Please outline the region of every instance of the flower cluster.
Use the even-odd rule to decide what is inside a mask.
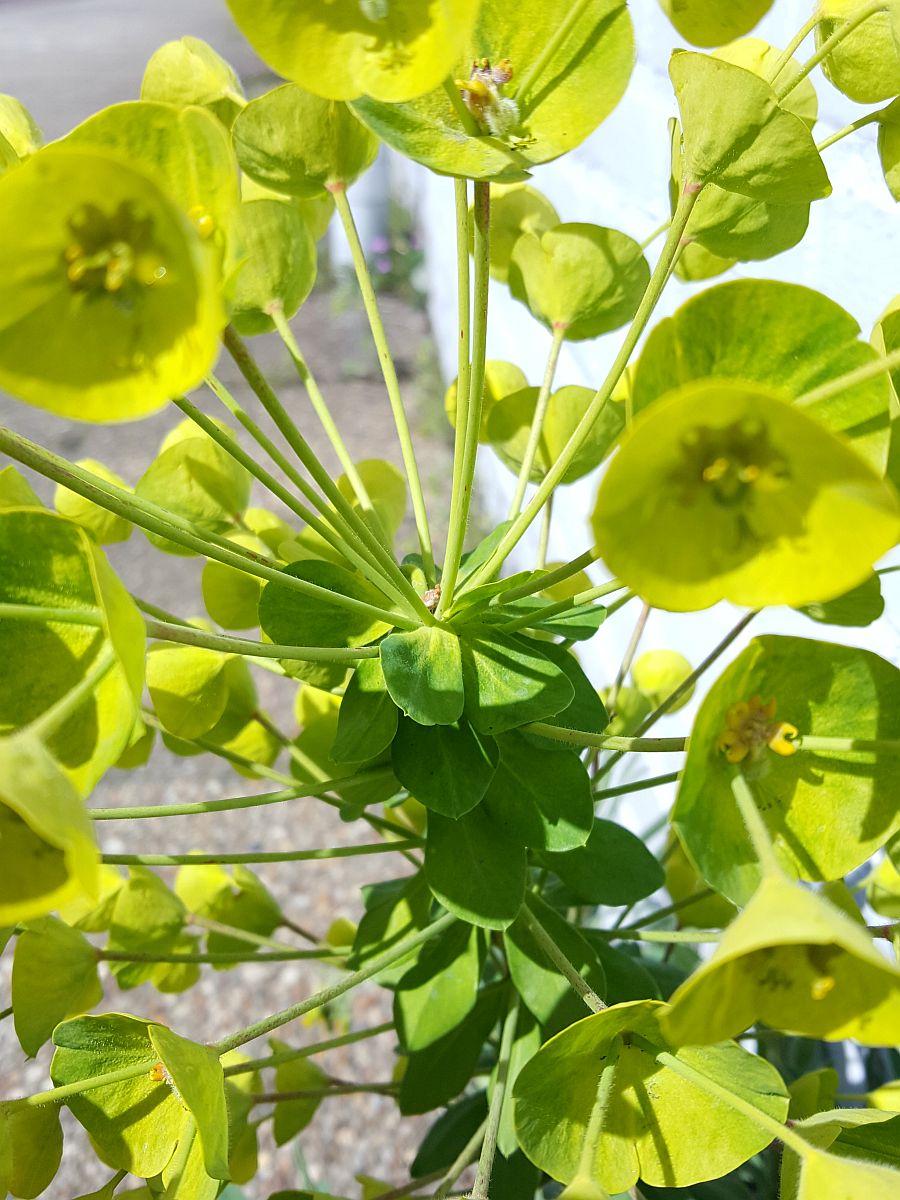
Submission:
[[[793,755],[797,749],[795,739],[798,735],[798,728],[788,723],[775,721],[776,701],[774,697],[765,702],[759,695],[754,695],[747,701],[741,701],[730,708],[726,716],[726,727],[717,741],[717,749],[724,753],[729,763],[736,764],[743,762],[747,757],[759,758],[765,746],[782,757]]]

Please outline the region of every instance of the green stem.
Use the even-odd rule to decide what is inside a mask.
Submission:
[[[377,658],[379,654],[378,646],[349,648],[345,647],[301,647],[271,643],[265,643],[223,634],[216,634],[192,627],[171,624],[147,618],[145,622],[148,636],[160,640],[215,650],[225,653],[254,658],[267,658],[314,662],[331,662],[351,666],[364,658]]]
[[[536,562],[536,570],[544,570],[549,552],[550,535],[554,508],[554,496],[551,496],[545,507],[542,519]]]
[[[264,947],[277,951],[293,951],[297,948],[290,944],[221,922],[198,913],[190,912],[186,918],[188,923],[199,928],[257,946]],[[313,942],[318,946],[318,939],[312,938]],[[318,949],[312,953],[319,953]]]
[[[672,772],[661,775],[639,780],[594,792],[595,802],[610,799],[623,795],[654,788],[676,782],[681,778],[681,772]]]
[[[530,732],[578,747],[594,747],[598,749],[624,752],[663,753],[682,752],[687,749],[689,739],[685,737],[665,738],[653,738],[614,736],[593,733],[550,725],[542,722],[532,722],[523,727]]]
[[[817,144],[816,149],[820,153],[846,137],[870,124],[879,122],[882,115],[888,108],[871,112],[855,120]]]
[[[319,797],[339,786],[342,780],[328,779],[321,782],[297,784],[279,791],[259,795],[243,796],[211,801],[180,804],[162,804],[134,807],[88,809],[88,815],[94,820],[130,820],[160,817],[176,817],[255,808],[304,798]],[[393,771],[389,766],[354,776],[354,783],[379,782],[393,776]]]
[[[718,943],[723,935],[719,930],[653,930],[631,927],[596,931],[612,940],[644,941],[668,944],[695,944]]]
[[[817,12],[807,20],[777,59],[768,75],[768,80],[773,87],[778,77],[794,56],[799,48],[809,35],[815,30],[822,18],[821,14]]]
[[[509,1006],[503,1027],[497,1063],[496,1077],[487,1119],[487,1123],[475,1180],[470,1194],[471,1200],[489,1200],[489,1189],[497,1145],[498,1134],[509,1082],[509,1072],[519,1010],[518,997],[515,993]]]
[[[521,464],[516,486],[507,517],[510,521],[519,515],[539,446],[560,354],[568,326],[564,323],[556,323],[553,329],[553,335],[544,375],[536,404],[528,439]]]
[[[900,740],[841,738],[804,735],[794,740],[794,744],[799,750],[814,751],[828,751],[838,753],[881,753],[893,756],[900,754]]]
[[[74,1095],[78,1095],[97,1088],[128,1081],[149,1073],[158,1060],[154,1057],[117,1070],[98,1074],[25,1097],[15,1098],[4,1103],[17,1108],[38,1107],[53,1103],[58,1103]]]
[[[0,1013],[0,1021],[7,1019],[9,1016],[13,1015],[14,1009],[11,1005],[2,1010]]]
[[[100,861],[113,865],[174,866],[198,864],[243,864],[311,861],[346,858],[393,852],[418,847],[422,844],[420,838],[340,847],[329,847],[311,850],[274,852],[161,854],[103,854]]]
[[[737,771],[731,781],[731,788],[746,829],[764,875],[782,877],[784,873],[777,858],[769,831],[760,813],[752,791],[743,774]]]
[[[886,0],[873,0],[842,22],[831,36],[826,39],[812,56],[799,68],[798,73],[783,85],[774,89],[776,97],[780,103],[838,46],[857,28],[870,17],[887,10]]]
[[[258,963],[315,960],[341,957],[340,952],[327,948],[315,950],[290,950],[255,954],[243,951],[229,952],[166,953],[104,950],[97,950],[97,956],[100,961],[170,964],[206,964],[239,965],[247,963]]]
[[[81,625],[90,627],[103,628],[106,618],[99,608],[69,608],[7,603],[0,603],[0,619],[18,620],[38,622],[52,622]]]
[[[388,1032],[394,1032],[395,1027],[392,1021],[367,1029],[352,1032],[305,1047],[276,1052],[265,1057],[229,1065],[223,1069],[226,1077],[262,1070],[352,1044]]]
[[[454,434],[454,451],[451,496],[450,528],[455,521],[455,511],[462,488],[462,475],[470,399],[471,297],[468,236],[469,228],[468,185],[465,179],[455,179],[457,274],[457,303],[459,331],[457,366],[457,393]],[[466,108],[457,92],[460,103]]]
[[[560,50],[593,0],[575,0],[568,12],[560,22],[553,33],[545,42],[539,54],[523,73],[515,92],[515,97],[523,116],[527,107],[526,100],[538,80]]]
[[[25,727],[28,731],[44,741],[51,739],[85,702],[91,698],[96,688],[116,663],[115,653],[111,646],[106,646],[98,655],[94,663],[79,682]]]
[[[523,536],[571,465],[594,426],[615,388],[656,306],[668,280],[672,266],[680,250],[682,237],[702,189],[700,184],[687,182],[681,195],[664,246],[637,311],[609,373],[571,436],[523,512],[518,516],[493,553],[469,582],[472,588],[491,577]]]
[[[606,706],[611,718],[614,716],[620,691],[624,683],[625,679],[635,657],[648,622],[651,610],[650,606],[646,603],[642,605],[641,611],[622,659],[620,666],[606,702]]]
[[[658,1063],[674,1072],[703,1091],[746,1117],[754,1124],[763,1129],[802,1157],[814,1151],[813,1147],[792,1129],[708,1077],[668,1051],[662,1051],[648,1043],[648,1052],[654,1054]]]
[[[378,356],[394,419],[410,493],[426,579],[433,585],[435,576],[432,544],[423,491],[407,416],[366,258],[343,183],[330,188],[346,235],[360,290]]]
[[[536,941],[548,958],[592,1011],[599,1012],[606,1008],[605,1004],[556,944],[551,936],[526,904],[521,908],[520,913]]]
[[[220,1055],[245,1044],[326,1005],[338,997],[352,990],[390,966],[406,957],[421,945],[448,929],[457,919],[451,914],[447,914],[424,929],[416,932],[382,953],[373,957],[365,966],[352,973],[339,982],[322,990],[305,1000],[242,1029],[217,1043],[215,1048]]]
[[[641,737],[687,693],[724,652],[740,635],[758,614],[758,610],[753,610],[742,617],[685,680],[680,684],[641,722],[636,731],[636,736]],[[604,777],[621,758],[621,754],[615,754],[601,766],[595,777],[595,782]]]
[[[534,609],[515,618],[500,626],[504,633],[508,633],[540,623],[579,607],[586,605],[609,593],[610,585],[604,584],[542,608]],[[502,604],[507,603],[507,595],[501,595],[497,600]]]
[[[466,1144],[445,1174],[438,1188],[434,1194],[432,1200],[445,1200],[449,1195],[451,1189],[459,1177],[475,1158],[483,1141],[487,1126],[487,1117],[485,1119]]]
[[[671,223],[671,217],[663,222],[646,237],[640,244],[640,248],[643,252],[667,231]]]
[[[600,556],[598,549],[594,548],[550,572],[542,574],[533,579],[502,594],[497,600],[505,604],[532,594],[549,589],[579,573],[598,560]],[[596,594],[603,595],[623,589],[626,585],[617,580],[613,580],[603,585],[603,591]]]
[[[620,1035],[613,1038],[607,1050],[599,1077],[595,1101],[585,1133],[577,1174],[578,1178],[593,1181],[596,1175],[596,1161],[599,1144],[613,1096],[617,1066],[622,1047],[622,1039]]]
[[[196,553],[267,581],[273,581],[301,594],[356,611],[405,629],[417,628],[418,621],[301,580],[269,565],[256,556],[240,551],[225,539],[212,534],[203,536],[186,520],[97,477],[4,427],[0,427],[0,449],[9,456],[138,526],[168,539]]]
[[[460,92],[452,78],[448,77],[443,80],[442,86],[449,99],[454,110],[467,134],[473,137],[480,137],[483,132],[474,116],[465,103]]]
[[[463,552],[471,501],[482,416],[484,395],[490,273],[490,184],[482,182],[474,182],[474,287],[471,365],[469,369],[462,457],[451,502],[447,543],[442,580],[442,593],[436,612],[438,617],[452,605]],[[461,423],[457,413],[457,425]]]
[[[713,888],[703,887],[695,892],[666,906],[655,909],[629,925],[618,926],[618,932],[622,934],[646,927],[674,915],[696,903],[706,899],[716,894]]]
[[[329,1097],[362,1094],[370,1094],[391,1095],[396,1094],[399,1085],[392,1083],[355,1084],[347,1083],[316,1088],[279,1092],[251,1093],[250,1100],[253,1105],[288,1102],[311,1099],[323,1100]]]

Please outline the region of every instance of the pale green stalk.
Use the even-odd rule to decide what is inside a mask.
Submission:
[[[394,1032],[395,1027],[392,1021],[367,1029],[359,1030],[304,1047],[279,1051],[265,1057],[232,1064],[225,1067],[223,1072],[226,1077],[254,1072],[340,1048],[388,1032]]]
[[[503,624],[500,628],[507,633],[545,621],[587,604],[609,593],[611,585],[605,584],[574,595],[543,608],[534,609]],[[504,604],[508,602],[507,594],[503,594],[497,599]]]
[[[102,854],[101,861],[111,865],[173,866],[223,864],[254,864],[330,860],[389,853],[420,847],[423,842],[418,838],[408,838],[403,840],[318,849],[274,852],[219,853],[155,854]]]
[[[881,109],[869,113],[855,120],[817,144],[816,149],[820,153],[860,129],[879,121],[886,109]]]
[[[98,655],[96,660],[78,683],[25,727],[31,733],[45,741],[53,737],[68,720],[92,697],[95,690],[116,663],[115,654],[111,646],[105,646]]]
[[[783,877],[784,873],[777,858],[769,831],[761,815],[751,788],[742,773],[738,770],[731,781],[731,788],[741,816],[764,875],[769,876]]]
[[[578,22],[593,0],[574,0],[569,10],[559,23],[554,32],[544,43],[539,54],[528,67],[520,79],[514,95],[523,114],[527,106],[526,99],[536,83],[568,38]]]
[[[502,593],[502,602],[507,603],[541,591],[547,590],[586,569],[601,558],[599,551],[596,547],[548,573],[542,574],[533,579]],[[601,586],[605,589],[600,595],[623,589],[626,585],[617,580],[613,580]]]
[[[622,1039],[620,1034],[612,1040],[607,1050],[603,1067],[599,1076],[596,1096],[584,1137],[577,1175],[586,1180],[593,1180],[596,1169],[595,1165],[600,1141],[613,1097],[617,1066],[622,1047]]]
[[[232,952],[154,952],[120,951],[97,949],[96,954],[99,961],[172,965],[231,965],[236,966],[251,963],[257,964],[341,958],[341,952],[332,948],[324,947],[317,950],[290,950],[255,953],[249,950]]]
[[[558,323],[554,327],[551,346],[548,356],[544,375],[536,404],[531,426],[518,477],[516,486],[507,517],[508,521],[514,519],[520,512],[539,446],[560,354],[568,325]]]
[[[441,584],[442,592],[436,612],[438,618],[452,605],[463,552],[472,494],[484,399],[490,269],[490,184],[477,181],[474,185],[474,296],[471,340],[472,350],[468,379],[462,456],[451,501],[447,544]],[[457,427],[461,424],[461,416],[457,412]]]
[[[821,19],[821,15],[817,11],[801,27],[785,49],[779,56],[768,73],[768,80],[773,87],[779,75],[792,59],[799,48],[809,35],[815,30]]]
[[[473,587],[491,578],[530,526],[568,470],[610,398],[660,298],[681,245],[681,240],[702,188],[697,183],[687,183],[681,195],[664,246],[632,323],[606,379],[596,393],[584,415],[527,506],[514,522],[491,556],[468,583]]]
[[[382,371],[398,436],[412,504],[426,578],[431,584],[434,580],[434,558],[424,496],[409,425],[393,360],[378,305],[368,265],[349,203],[344,184],[331,187],[337,210],[346,235],[360,290]]]
[[[510,1003],[503,1027],[497,1063],[497,1071],[475,1180],[470,1195],[472,1200],[489,1200],[489,1189],[497,1145],[500,1123],[507,1095],[510,1065],[519,1010],[517,993],[513,992],[513,998]]]
[[[606,789],[599,790],[594,793],[594,801],[601,801],[640,791],[647,790],[675,782],[681,778],[681,772],[671,772],[666,774],[627,783]]]
[[[900,347],[870,363],[836,379],[830,381],[798,397],[794,402],[798,407],[806,407],[830,399],[848,389],[884,374],[891,372],[900,365]]]
[[[607,1007],[555,942],[551,936],[527,905],[523,905],[520,914],[538,944],[556,968],[593,1012],[601,1011]]]
[[[349,668],[362,659],[379,657],[378,646],[365,646],[356,648],[340,647],[301,647],[260,642],[228,635],[211,633],[194,627],[171,624],[147,618],[145,623],[149,637],[180,644],[189,645],[252,658],[267,658],[297,661],[346,664]]]
[[[102,628],[105,623],[104,614],[97,607],[83,608],[70,608],[8,603],[0,603],[0,620],[14,620],[63,623]]]
[[[892,756],[900,755],[900,740],[886,739],[871,739],[822,737],[804,735],[793,740],[798,750],[807,751],[827,751],[835,753],[847,753],[884,754]]]
[[[612,750],[625,752],[662,753],[681,752],[687,750],[689,738],[684,737],[658,738],[629,737],[598,734],[551,725],[541,722],[532,722],[522,727],[530,732],[578,747],[593,747],[603,750]]]
[[[630,924],[617,926],[617,931],[623,935],[632,931],[641,929],[677,914],[685,908],[704,900],[716,894],[713,888],[706,886],[685,897],[666,906],[655,909]]]
[[[449,913],[427,927],[403,939],[389,949],[374,957],[363,967],[305,1000],[246,1027],[219,1041],[214,1048],[220,1055],[267,1034],[313,1011],[317,1010],[375,976],[387,967],[405,958],[425,942],[442,933],[455,923],[456,918]]]
[[[620,666],[606,702],[607,709],[611,718],[615,713],[619,694],[636,655],[650,615],[651,609],[649,605],[644,603],[623,656]]]
[[[554,497],[551,496],[545,507],[542,519],[536,562],[536,570],[545,570],[549,550],[550,536],[554,507]]]
[[[842,22],[831,36],[825,40],[815,53],[800,67],[798,73],[782,86],[774,88],[777,99],[781,102],[835,49],[857,28],[872,16],[888,10],[885,0],[873,0]]]
[[[455,179],[457,274],[457,312],[459,329],[453,471],[452,480],[450,525],[455,521],[455,512],[462,487],[462,473],[468,417],[470,389],[471,307],[471,284],[470,279],[468,237],[469,221],[467,180]],[[465,106],[456,91],[461,105]]]
[[[718,943],[723,938],[720,930],[652,930],[630,927],[596,931],[614,940],[645,941],[666,944],[697,944]]]
[[[432,1200],[446,1200],[450,1193],[451,1189],[459,1177],[474,1160],[482,1143],[487,1126],[487,1117],[485,1119],[466,1144],[445,1174],[438,1188],[434,1194]]]

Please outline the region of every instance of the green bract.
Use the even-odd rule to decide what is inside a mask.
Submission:
[[[877,351],[860,339],[860,328],[851,315],[823,294],[791,283],[745,279],[720,284],[687,301],[674,315],[657,324],[643,349],[632,383],[632,401],[636,413],[679,385],[707,377],[741,380],[783,392],[792,399],[877,360]],[[882,374],[851,387],[803,409],[827,427],[852,439],[854,449],[883,473],[886,466],[890,436],[888,380]]]
[[[59,514],[80,525],[92,533],[99,543],[108,544],[124,541],[130,537],[132,526],[130,522],[59,484],[54,495],[54,504]],[[88,471],[105,482],[127,490],[127,484],[114,472],[96,460],[88,458],[77,461],[76,465]]]
[[[379,0],[310,0],[298,6],[293,0],[227,0],[234,18],[255,49],[274,69],[320,95],[334,100],[349,100],[364,94],[389,102],[411,99],[438,85],[452,67],[471,30],[479,7],[479,0],[391,0],[390,4]]]
[[[871,103],[891,99],[900,93],[900,16],[889,0],[882,11],[872,13],[827,55],[823,62],[823,70],[834,86],[856,102]],[[842,28],[843,24],[866,7],[865,0],[819,0],[817,12],[820,17],[816,30],[817,48]]]
[[[517,183],[508,185],[496,184],[491,185],[490,268],[491,276],[501,282],[507,282],[512,254],[517,240],[523,233],[531,233],[539,236],[561,223],[554,207],[540,191],[526,184]],[[474,230],[470,211],[470,251],[474,244]]]
[[[660,0],[661,5],[679,33],[693,44],[701,46],[717,46],[741,36],[753,28],[771,7],[773,0],[731,0],[725,6],[715,0]]]
[[[154,52],[147,64],[141,86],[141,99],[169,103],[182,108],[192,105],[200,105],[209,108],[225,125],[230,126],[245,102],[242,86],[233,68],[206,43],[198,38],[186,36],[176,41],[167,42]]]
[[[491,73],[485,86],[488,100],[470,99],[470,134],[442,87],[408,104],[381,104],[371,98],[356,101],[353,108],[383,141],[438,172],[477,179],[521,180],[532,166],[555,158],[579,145],[615,107],[627,86],[635,58],[633,30],[627,9],[616,0],[590,0],[575,11],[568,0],[525,0],[514,7],[484,0],[475,28],[449,73],[464,96],[481,95],[463,88],[473,72],[498,70],[499,84]],[[566,31],[559,45],[554,35]],[[543,57],[550,46],[554,49],[549,58]]]
[[[479,441],[486,443],[489,439],[487,431],[489,418],[494,405],[505,397],[528,387],[528,381],[523,371],[514,364],[500,360],[488,360],[485,365],[485,380]],[[455,427],[456,423],[458,381],[454,380],[445,395],[445,410],[451,426]]]
[[[594,534],[608,568],[652,604],[675,611],[705,608],[722,599],[754,607],[770,604],[802,605],[839,596],[867,577],[873,563],[895,543],[900,532],[896,495],[864,460],[816,421],[761,386],[713,379],[689,384],[668,394],[637,419],[601,483],[593,518]]]
[[[831,189],[825,169],[806,121],[778,102],[772,86],[751,71],[720,58],[676,50],[670,62],[670,73],[679,105],[683,129],[684,175],[687,182],[704,184],[711,183],[754,200],[785,204],[807,202],[829,196]]]
[[[200,382],[214,362],[225,317],[219,293],[216,266],[188,217],[146,176],[107,153],[68,146],[46,147],[0,180],[0,384],[27,402],[82,420],[124,420],[146,415]],[[53,329],[54,353],[47,353],[47,329]],[[32,218],[36,209],[43,214],[39,225]]]
[[[725,1087],[779,1122],[788,1110],[788,1098],[776,1069],[730,1042],[707,1048],[675,1047],[660,1027],[665,1005],[651,1001],[616,1005],[557,1034],[523,1067],[514,1086],[515,1125],[521,1147],[550,1176],[567,1183],[587,1168],[591,1179],[613,1193],[626,1191],[640,1179],[656,1187],[683,1187],[727,1173],[765,1147],[772,1137],[746,1117],[655,1060],[659,1052],[670,1052],[688,1067]],[[597,1097],[599,1079],[608,1055],[619,1046],[610,1094],[593,1147],[584,1142]],[[692,1135],[700,1127],[706,1132],[702,1142]]]
[[[63,1138],[58,1105],[28,1106],[0,1102],[0,1186],[18,1197],[29,1198],[38,1196],[47,1188],[56,1174],[62,1157]]]
[[[286,84],[250,102],[237,119],[233,131],[234,144],[241,167],[255,181],[275,190],[304,199],[321,195],[323,191],[348,186],[373,163],[378,151],[378,142],[345,104],[322,99],[293,84]]]
[[[512,295],[527,305],[534,316],[549,328],[563,332],[567,340],[577,341],[595,337],[620,327],[633,317],[649,280],[649,267],[637,242],[621,232],[583,223],[560,224],[542,233],[523,232],[514,244],[509,266],[509,284]]]
[[[42,133],[26,108],[13,96],[0,93],[0,136],[11,149],[16,159],[24,159],[39,148],[43,140]]]
[[[293,316],[308,296],[317,277],[315,245],[307,224],[296,207],[278,200],[244,201],[237,212],[234,230],[245,259],[239,269],[232,300],[232,322],[240,334],[258,334],[274,328],[271,312],[276,309],[287,317]]]
[[[672,820],[687,850],[707,882],[738,903],[745,901],[759,880],[759,868],[730,789],[734,769],[718,747],[736,705],[747,705],[753,696],[775,701],[774,727],[784,721],[804,735],[871,739],[900,737],[900,671],[880,657],[864,650],[797,638],[768,635],[755,640],[716,681],[698,712]],[[760,733],[741,764],[784,865],[804,879],[839,879],[887,842],[900,825],[895,798],[900,761],[896,756],[834,750],[798,750],[786,758],[774,753]]]
[[[743,1031],[758,1020],[768,1026],[826,1040],[850,1038],[868,1045],[894,1044],[900,1037],[900,972],[876,950],[866,929],[820,896],[780,877],[766,877],[744,911],[728,927],[713,956],[675,992],[663,1025],[675,1042],[713,1043]]]
[[[13,1012],[17,1038],[28,1056],[35,1056],[61,1020],[91,1008],[102,999],[103,991],[98,977],[96,951],[84,936],[55,917],[43,917],[28,923],[17,938],[12,979]]]

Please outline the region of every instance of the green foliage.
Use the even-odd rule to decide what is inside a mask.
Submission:
[[[663,321],[653,315],[672,274],[695,284],[797,245],[830,189],[824,158],[832,142],[877,122],[880,166],[897,197],[900,24],[896,1],[824,0],[787,49],[747,36],[773,1],[661,0],[680,38],[711,53],[673,48],[668,232],[661,250],[608,227],[604,194],[592,197],[594,224],[568,221],[533,184],[532,169],[580,145],[618,105],[635,61],[634,28],[620,0],[228,0],[236,20],[265,61],[291,80],[248,101],[232,67],[196,37],[166,42],[148,62],[139,99],[99,111],[50,148],[19,101],[0,95],[0,386],[26,402],[84,422],[134,420],[175,401],[179,414],[135,482],[90,456],[72,464],[4,427],[0,450],[55,484],[53,512],[17,466],[0,467],[0,946],[11,960],[11,989],[0,1005],[26,1056],[52,1056],[47,1090],[0,1100],[0,1191],[25,1198],[102,1186],[80,1200],[220,1200],[265,1187],[264,1126],[295,1162],[326,1098],[371,1090],[406,1116],[434,1114],[409,1172],[418,1187],[451,1194],[472,1162],[478,1200],[585,1200],[635,1193],[649,1200],[885,1200],[898,1194],[900,1035],[900,676],[897,665],[851,642],[891,608],[890,567],[877,565],[900,539],[900,311],[890,300],[867,343],[855,318],[827,296],[794,283],[745,278],[702,287]],[[460,373],[443,400],[456,439],[445,540],[433,538],[409,420],[347,192],[384,143],[455,181]],[[390,402],[363,432],[394,416],[403,469],[376,457],[355,463],[290,327],[316,285],[317,244],[338,208]],[[138,526],[156,552],[198,557],[203,618],[136,600],[102,551]],[[355,910],[331,911],[327,877],[306,929],[248,863],[271,860],[260,809],[278,803],[289,840],[272,848],[302,902],[332,857],[380,856]],[[510,360],[486,360],[488,284],[506,289],[551,348],[540,387]],[[237,971],[252,1023],[224,1033],[199,1004],[196,1042],[163,1024],[168,995],[191,991],[207,971]],[[708,653],[639,645],[651,609],[699,611],[723,599],[752,610]],[[278,331],[342,473],[319,460],[319,432],[282,403],[241,337]],[[151,753],[222,758],[241,780],[223,799],[192,787],[184,804],[159,795]],[[198,851],[119,854],[105,822],[192,815]],[[518,477],[508,518],[476,539],[470,506],[478,457],[489,452]],[[555,488],[578,482],[596,543],[570,563],[552,562]],[[318,1053],[384,1033],[397,1064],[383,1083],[332,1075]],[[310,958],[322,982],[280,1013],[245,967]],[[816,146],[817,63],[848,99],[885,104]],[[627,325],[607,378],[593,388],[572,383],[564,341],[590,342]],[[80,1125],[105,1172],[92,1184],[55,1182],[68,1118]],[[743,633],[756,609],[783,604],[847,641]],[[110,767],[146,772],[142,807],[86,807]],[[363,985],[386,991],[392,1024],[352,1027],[346,994]],[[233,850],[207,853],[211,814],[238,809],[247,829]],[[417,1189],[363,1174],[365,1127],[357,1127],[351,1167],[366,1200]],[[849,1095],[830,1042],[856,1043],[865,1089]],[[337,810],[332,845],[308,845],[321,804]],[[87,1011],[141,985],[133,1004],[153,1016]],[[307,1177],[284,1200],[329,1200],[327,1186]],[[204,381],[221,406],[211,418],[184,395]],[[262,706],[279,689],[296,722],[284,729]],[[250,506],[251,486],[269,489],[280,510]],[[614,614],[643,605],[634,634]],[[222,344],[237,368],[210,375]],[[542,518],[537,560],[523,537]]]

